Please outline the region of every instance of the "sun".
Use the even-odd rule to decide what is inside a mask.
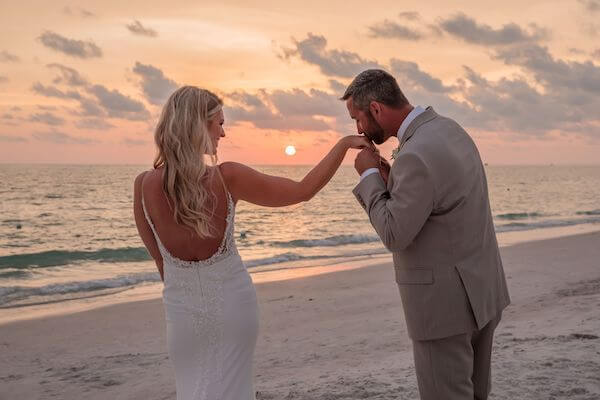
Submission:
[[[288,145],[285,149],[285,151],[286,155],[291,156],[295,155],[296,154],[296,150],[295,146],[291,145]]]

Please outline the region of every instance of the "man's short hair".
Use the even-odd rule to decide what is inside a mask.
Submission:
[[[357,75],[348,87],[340,100],[346,100],[352,98],[354,106],[363,111],[367,110],[371,101],[375,101],[392,107],[399,108],[409,103],[399,86],[396,80],[392,75],[381,69],[368,69]]]

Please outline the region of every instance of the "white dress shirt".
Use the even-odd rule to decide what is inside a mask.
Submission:
[[[412,121],[419,115],[426,110],[422,107],[418,105],[405,117],[398,130],[397,135],[398,140],[400,141],[406,130]],[[379,173],[379,168],[369,168],[363,172],[360,177],[361,182],[366,176],[375,173]]]

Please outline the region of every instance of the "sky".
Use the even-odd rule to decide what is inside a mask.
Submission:
[[[217,92],[225,101],[226,137],[220,141],[219,160],[256,164],[315,164],[342,136],[357,133],[343,102],[338,100],[354,76],[366,68],[383,68],[394,75],[411,104],[429,106],[460,123],[475,140],[486,164],[600,164],[600,0],[530,1],[375,1],[233,1],[205,2],[176,0],[156,2],[147,0],[58,2],[0,0],[0,163],[151,164],[154,156],[153,133],[163,102],[180,85],[195,85]],[[380,148],[385,156],[399,143],[393,138]],[[297,147],[293,157],[285,154],[286,145]],[[344,162],[351,164],[356,153],[350,152]]]

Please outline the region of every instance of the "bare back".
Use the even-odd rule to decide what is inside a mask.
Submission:
[[[209,238],[201,238],[189,228],[176,222],[174,216],[174,212],[169,203],[166,194],[163,190],[163,168],[146,172],[141,180],[141,191],[146,210],[155,228],[161,242],[171,255],[184,261],[195,261],[206,260],[216,253],[223,240],[227,224],[226,220],[228,205],[227,193],[219,174],[215,174],[208,183],[210,187],[208,192],[216,196],[216,206],[213,218],[210,222],[217,232],[217,236]]]

